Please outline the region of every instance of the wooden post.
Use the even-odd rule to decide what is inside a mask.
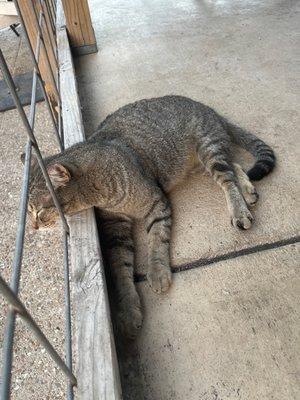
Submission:
[[[43,82],[44,80],[45,87],[54,117],[57,122],[58,116],[58,106],[59,102],[57,88],[57,63],[55,55],[53,51],[53,44],[55,41],[50,32],[46,29],[45,20],[42,20],[42,26],[43,42],[40,47],[39,68]],[[40,9],[40,3],[36,0],[18,0],[16,4],[28,34],[32,50],[35,52],[38,34],[38,24]]]
[[[122,400],[121,387],[113,333],[103,265],[99,243],[94,211],[89,209],[68,218],[70,230],[70,245],[72,285],[72,302],[75,318],[75,335],[74,342],[76,358],[75,363],[75,374],[78,383],[77,390],[77,400]],[[85,137],[75,76],[71,53],[62,11],[58,6],[57,17],[57,30],[60,85],[65,145],[67,148],[75,143],[83,141]]]
[[[62,2],[66,19],[66,25],[69,38],[72,49],[73,55],[82,55],[97,52],[97,46],[94,31],[92,26],[89,8],[87,0],[62,0]]]

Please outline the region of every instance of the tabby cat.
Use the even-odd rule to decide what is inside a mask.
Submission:
[[[123,107],[107,117],[92,136],[85,142],[76,144],[61,153],[44,159],[50,178],[64,212],[68,215],[94,206],[101,209],[102,227],[105,233],[105,245],[118,298],[118,321],[122,331],[128,337],[134,337],[143,325],[140,301],[133,281],[134,249],[132,230],[135,221],[143,219],[148,235],[148,281],[152,289],[158,293],[167,291],[171,283],[171,275],[169,253],[172,210],[167,194],[197,165],[202,164],[224,191],[232,225],[240,229],[249,229],[254,221],[249,209],[258,201],[258,195],[250,180],[259,180],[270,172],[275,166],[275,157],[272,149],[257,137],[229,122],[209,107],[185,97],[173,96],[141,100]],[[34,228],[52,226],[59,217],[37,162],[33,157],[29,199],[29,213]],[[257,161],[251,170],[246,174],[239,165],[232,162],[232,142],[249,151]]]

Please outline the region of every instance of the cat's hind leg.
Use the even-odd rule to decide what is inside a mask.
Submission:
[[[134,283],[134,246],[132,228],[132,222],[129,218],[105,212],[101,212],[101,220],[102,242],[105,254],[108,260],[114,286],[116,291],[117,301],[117,313],[116,320],[118,328],[123,335],[130,339],[134,339],[137,335],[141,328],[143,319],[142,314],[140,299]]]
[[[239,187],[238,178],[234,167],[230,160],[229,153],[226,142],[212,138],[205,143],[205,146],[200,147],[199,156],[206,169],[212,176],[216,183],[221,187],[224,192],[228,208],[231,218],[232,225],[240,229],[245,230],[249,229],[251,226],[253,221],[253,217],[250,212]]]
[[[248,176],[244,171],[240,165],[234,162],[233,166],[238,179],[239,185],[242,192],[244,198],[248,206],[251,207],[255,206],[259,198],[259,196],[254,186],[251,182]]]

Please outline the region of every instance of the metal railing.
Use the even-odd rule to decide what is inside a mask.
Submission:
[[[51,65],[44,39],[44,32],[48,33],[50,41],[56,39],[55,28],[56,14],[55,16],[56,5],[53,0],[39,0],[40,9],[38,16],[32,1],[30,3],[35,15],[38,28],[35,52],[31,47],[29,36],[20,11],[19,2],[14,0],[28,43],[34,65],[32,85],[32,90],[29,119],[26,115],[17,94],[15,86],[4,57],[0,48],[0,67],[15,104],[23,123],[28,136],[28,142],[26,146],[24,172],[19,211],[19,218],[10,285],[8,285],[0,275],[0,291],[10,305],[6,321],[3,349],[2,383],[0,389],[0,400],[6,400],[10,398],[13,357],[14,337],[17,314],[23,320],[34,333],[39,341],[44,347],[68,379],[67,392],[67,400],[73,400],[73,387],[76,383],[76,379],[72,371],[72,356],[71,323],[68,247],[69,227],[54,190],[34,134],[34,129],[36,105],[36,92],[38,80],[42,88],[49,113],[60,149],[64,149],[61,113],[61,104],[59,92],[59,69],[56,77]],[[61,357],[51,344],[43,332],[18,297],[22,263],[29,189],[32,149],[34,151],[52,197],[60,216],[64,230],[63,237],[64,255],[63,260],[64,264],[65,314],[65,343],[66,361]],[[46,56],[47,67],[50,72],[58,101],[58,118],[56,119],[49,101],[39,67],[41,45]],[[50,49],[53,54],[57,65],[57,54],[52,42]]]

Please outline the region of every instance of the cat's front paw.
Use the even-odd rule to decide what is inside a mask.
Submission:
[[[158,266],[157,265],[150,267],[150,268],[147,274],[147,279],[149,283],[150,286],[155,293],[161,293],[166,292],[169,288],[171,284],[172,280],[172,276],[170,268],[165,266]]]
[[[142,327],[143,319],[142,310],[138,307],[132,307],[125,309],[120,309],[117,313],[117,323],[118,329],[122,336],[127,339],[134,340],[138,335]]]

